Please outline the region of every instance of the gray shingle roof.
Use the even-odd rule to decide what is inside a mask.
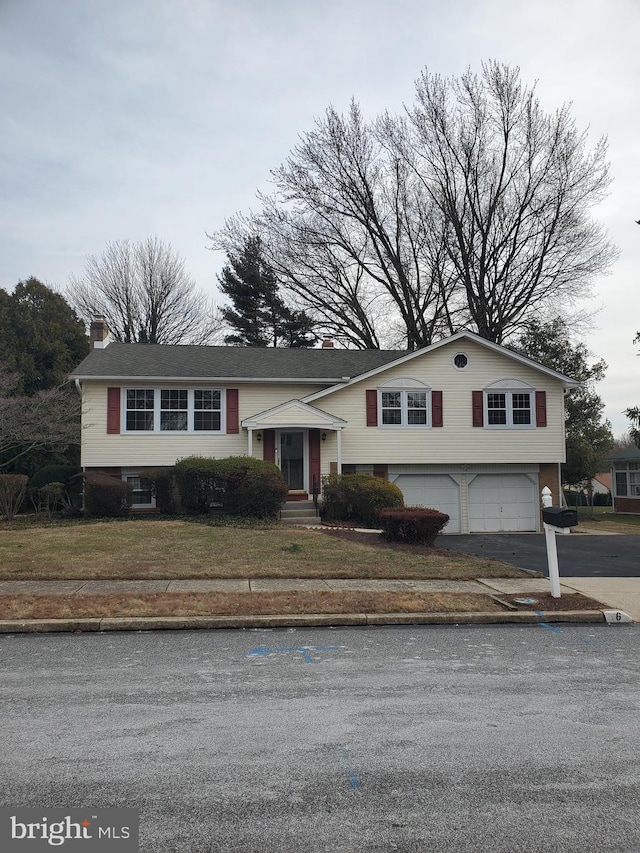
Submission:
[[[622,462],[627,461],[636,462],[640,462],[640,449],[633,447],[632,447],[612,452],[609,456],[609,461],[618,461]]]
[[[290,349],[235,347],[209,347],[201,346],[110,343],[105,349],[93,349],[73,372],[70,378],[159,378],[256,379],[330,380],[339,381],[346,377],[352,378],[396,360],[406,354],[402,351],[320,349]]]

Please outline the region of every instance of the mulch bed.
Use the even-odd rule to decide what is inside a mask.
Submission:
[[[384,548],[388,550],[410,552],[423,551],[427,549],[432,553],[447,554],[445,550],[419,544],[411,544],[388,541],[383,538],[381,534],[372,532],[368,533],[358,532],[355,529],[346,527],[323,527],[322,532],[328,535],[341,538],[352,542],[369,546]]]
[[[580,611],[599,610],[607,607],[593,599],[578,593],[564,594],[557,598],[552,597],[550,593],[532,593],[530,594],[519,594],[513,595],[499,594],[495,597],[513,605],[520,611],[540,611],[547,612],[575,610]],[[525,604],[515,601],[519,598],[530,598],[536,601],[532,604]]]

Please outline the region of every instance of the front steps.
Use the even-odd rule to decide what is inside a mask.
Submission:
[[[315,526],[321,523],[319,515],[316,515],[313,501],[308,500],[304,501],[298,500],[288,501],[282,506],[281,513],[281,520],[289,525],[306,526]]]

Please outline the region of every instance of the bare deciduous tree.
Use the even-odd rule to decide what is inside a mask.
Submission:
[[[395,342],[413,349],[466,326],[492,341],[503,342],[542,312],[567,317],[578,301],[589,295],[594,278],[608,271],[616,253],[599,225],[591,219],[591,208],[603,198],[610,182],[604,139],[588,152],[585,133],[578,133],[567,106],[550,115],[543,112],[532,89],[522,87],[517,69],[489,61],[478,76],[469,71],[459,79],[445,79],[425,72],[417,83],[416,104],[402,117],[386,115],[367,123],[354,102],[346,118],[330,108],[273,174],[276,193],[260,197],[262,209],[256,216],[232,218],[213,238],[215,248],[234,250],[249,233],[260,233],[268,260],[289,293],[348,345],[371,347],[390,340],[389,328],[398,330]]]
[[[195,289],[195,283],[185,270],[184,260],[166,243],[154,237],[133,244],[127,240],[108,243],[101,256],[89,255],[83,276],[72,279],[67,290],[67,299],[87,323],[96,315],[104,316],[115,339],[121,342],[172,344],[187,343],[196,344],[209,342],[214,330],[212,305],[206,296]]]
[[[39,392],[31,396],[13,395],[20,382],[20,375],[5,372],[0,363],[0,469],[9,467],[18,460],[35,450],[64,451],[70,446],[80,444],[80,422],[81,404],[80,397],[73,386],[67,385]]]

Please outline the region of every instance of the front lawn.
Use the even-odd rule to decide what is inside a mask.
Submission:
[[[149,519],[23,527],[3,524],[0,528],[0,580],[101,579],[296,578],[350,578],[469,579],[483,577],[521,577],[530,575],[496,560],[424,547],[385,547],[376,533],[361,542],[355,542],[331,532],[276,527],[267,529],[216,527],[176,520],[153,520]]]
[[[577,532],[581,529],[587,529],[593,532],[612,532],[624,534],[640,534],[640,515],[614,513],[610,507],[595,506],[592,511],[590,507],[578,507],[578,518],[579,524]]]

